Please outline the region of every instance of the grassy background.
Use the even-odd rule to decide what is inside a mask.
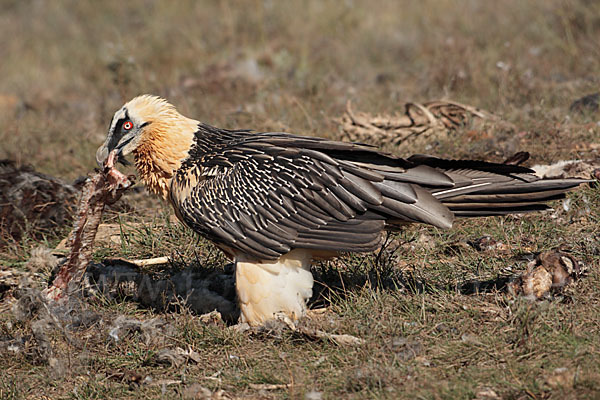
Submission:
[[[503,132],[478,142],[467,131],[427,148],[428,153],[499,160],[521,149],[532,152],[534,162],[597,157],[599,138],[598,114],[570,115],[568,106],[575,98],[598,91],[600,64],[600,3],[586,0],[492,1],[317,1],[299,2],[255,1],[2,1],[0,9],[0,155],[70,181],[95,167],[94,156],[115,110],[136,94],[151,93],[166,97],[184,114],[218,126],[287,131],[334,138],[340,133],[333,119],[341,115],[349,99],[357,110],[387,113],[398,111],[402,102],[447,98],[491,110],[519,127],[517,132]],[[482,398],[487,387],[503,398],[598,398],[600,367],[598,299],[599,213],[597,189],[585,189],[572,195],[571,210],[539,215],[461,222],[450,232],[415,226],[396,238],[386,256],[352,256],[316,268],[325,283],[345,287],[327,295],[331,308],[318,323],[325,330],[353,334],[368,340],[361,348],[342,348],[326,343],[308,341],[289,334],[273,338],[235,333],[222,326],[208,326],[185,312],[165,315],[177,328],[170,341],[194,348],[203,356],[203,363],[175,368],[156,364],[152,359],[162,344],[147,344],[136,334],[117,344],[107,344],[95,336],[77,346],[57,333],[57,346],[78,360],[57,375],[49,365],[1,351],[0,398],[37,398],[46,391],[51,398],[176,398],[195,382],[225,396],[301,398],[310,391],[321,392],[324,398]],[[562,246],[591,267],[591,273],[560,300],[533,304],[496,293],[465,295],[458,288],[471,278],[492,279],[509,266],[519,271],[525,268],[520,255]],[[132,258],[175,254],[189,260],[198,253],[201,262],[224,263],[204,241],[193,241],[189,232],[168,223],[172,211],[155,199],[140,199],[133,214],[106,217],[118,221],[142,223],[145,229],[130,229],[132,238],[119,247],[99,248],[96,256],[118,255]],[[110,378],[114,370],[183,381],[174,385],[139,386]],[[1,254],[4,263],[21,269],[35,243],[27,240]],[[504,242],[508,250],[478,252],[461,244],[486,234]],[[128,304],[102,304],[97,311],[150,318],[154,312]],[[0,335],[31,329],[3,313]],[[576,377],[561,385],[552,380],[554,368],[566,367]],[[289,389],[262,392],[249,384],[290,383]],[[44,243],[53,247],[64,232]]]

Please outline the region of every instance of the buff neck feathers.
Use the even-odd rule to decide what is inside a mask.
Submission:
[[[199,122],[183,116],[170,104],[164,100],[154,96],[145,95],[134,98],[126,106],[129,113],[147,125],[140,134],[139,144],[133,152],[137,171],[144,183],[150,191],[160,196],[164,199],[168,198],[171,179],[173,175],[187,156],[194,139],[194,134],[197,129]]]

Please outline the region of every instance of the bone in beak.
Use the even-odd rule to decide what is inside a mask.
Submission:
[[[132,179],[125,175],[115,168],[115,163],[117,160],[118,149],[115,149],[106,156],[105,160],[102,164],[109,183],[113,188],[128,188],[133,184]],[[98,153],[104,148],[100,148],[97,153],[97,162],[98,160]]]

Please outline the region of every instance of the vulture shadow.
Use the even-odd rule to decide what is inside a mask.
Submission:
[[[236,299],[234,265],[230,263],[222,267],[204,267],[195,262],[182,265],[171,264],[157,272],[146,269],[121,259],[107,259],[100,263],[90,263],[86,273],[89,294],[102,296],[113,301],[133,301],[143,307],[162,312],[178,311],[185,308],[198,315],[209,313],[215,310],[219,312],[226,323],[233,324],[237,322],[240,315]],[[471,295],[500,291],[504,291],[511,278],[503,277],[486,280],[468,280],[452,287],[430,283],[421,277],[395,270],[391,271],[342,271],[327,263],[322,263],[313,268],[315,283],[312,297],[308,303],[309,308],[328,307],[333,299],[343,299],[363,289],[398,291],[413,294],[431,293],[443,291]]]

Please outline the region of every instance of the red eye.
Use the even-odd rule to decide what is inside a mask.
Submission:
[[[131,121],[126,121],[123,125],[123,129],[125,130],[129,130],[132,129],[133,125]]]

